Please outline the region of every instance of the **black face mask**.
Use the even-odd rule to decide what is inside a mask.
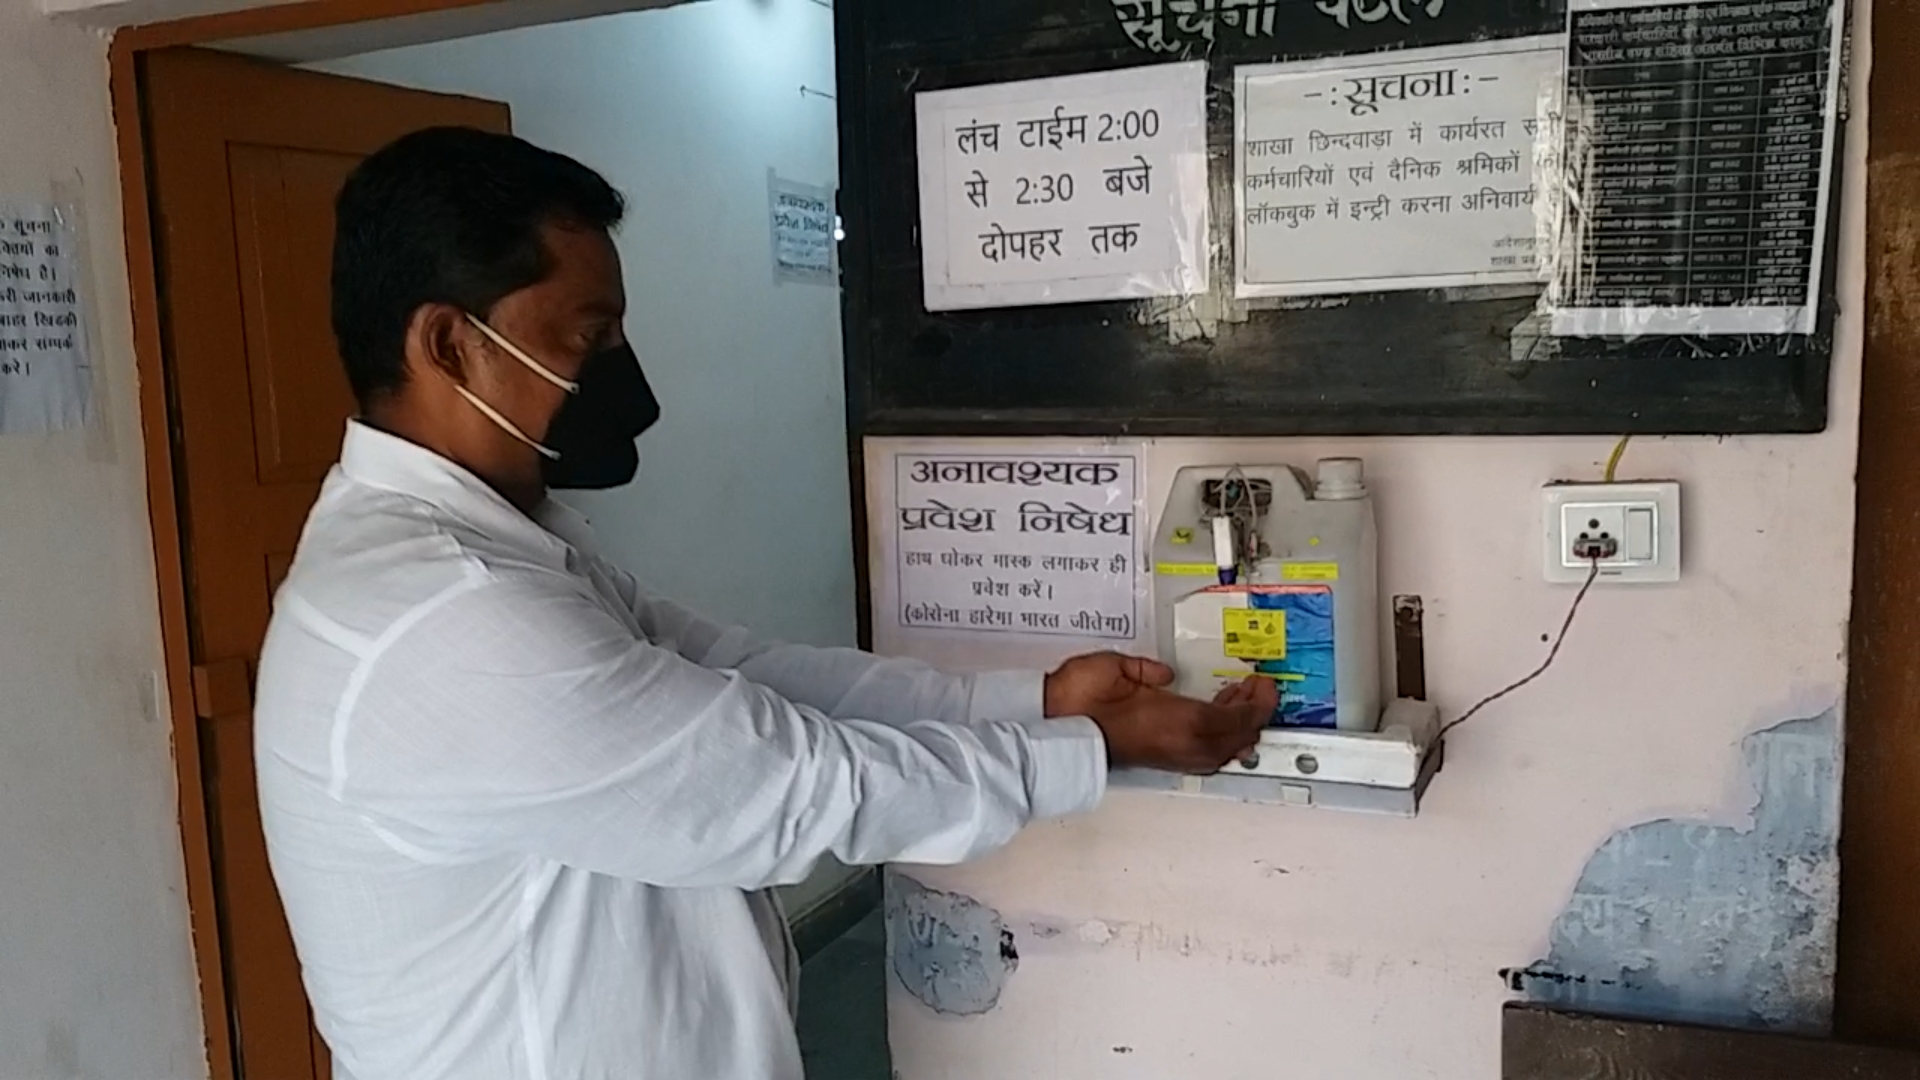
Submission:
[[[630,344],[624,343],[592,355],[585,361],[577,378],[578,391],[567,396],[547,428],[542,442],[560,456],[542,461],[543,478],[550,489],[600,490],[622,486],[635,479],[640,461],[635,440],[658,421],[661,409]]]

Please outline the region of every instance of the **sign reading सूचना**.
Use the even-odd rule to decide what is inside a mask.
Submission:
[[[1143,51],[1181,55],[1211,47],[1219,38],[1238,34],[1250,39],[1276,38],[1276,22],[1284,1],[1296,6],[1308,0],[1113,0],[1116,18],[1132,43]],[[1437,20],[1445,9],[1446,0],[1311,0],[1313,9],[1344,29],[1391,20],[1411,26],[1413,13]]]

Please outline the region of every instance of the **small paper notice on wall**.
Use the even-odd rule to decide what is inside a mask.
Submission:
[[[835,285],[834,258],[836,225],[835,196],[831,189],[782,179],[769,170],[769,202],[775,281]]]
[[[1137,502],[1138,460],[1130,454],[902,453],[892,459],[894,494],[891,525],[898,624],[906,628],[985,634],[1059,636],[1129,642],[1141,633],[1136,581],[1142,523]]]
[[[1205,62],[1194,62],[920,93],[916,100],[924,290],[928,311],[1196,294],[1207,290],[1208,197],[1205,134]]]
[[[1543,279],[1539,221],[1551,211],[1554,135],[1549,123],[1564,66],[1564,37],[1553,35],[1392,52],[1360,63],[1346,57],[1236,69],[1237,296],[1281,296],[1522,283]]]
[[[86,419],[91,380],[79,267],[79,238],[72,209],[56,205],[0,202],[0,434],[40,433],[83,426]]]

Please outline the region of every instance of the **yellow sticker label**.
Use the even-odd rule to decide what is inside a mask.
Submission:
[[[1286,613],[1278,610],[1236,609],[1222,611],[1224,654],[1231,658],[1256,661],[1285,659],[1287,654]]]
[[[1178,527],[1172,532],[1171,543],[1175,545],[1189,545],[1193,540],[1194,533],[1191,527]]]
[[[1182,576],[1203,576],[1212,577],[1218,575],[1218,569],[1213,563],[1187,563],[1161,562],[1156,565],[1156,572],[1163,575]]]
[[[1318,562],[1314,563],[1289,563],[1282,566],[1281,571],[1282,580],[1296,582],[1328,582],[1337,581],[1339,577],[1339,567],[1337,563],[1329,562]]]

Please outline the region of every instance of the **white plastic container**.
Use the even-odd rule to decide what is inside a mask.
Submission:
[[[1290,466],[1189,468],[1179,471],[1155,536],[1155,583],[1162,657],[1177,668],[1181,692],[1203,697],[1251,673],[1275,678],[1283,692],[1277,725],[1376,731],[1382,711],[1376,529],[1372,503],[1359,459],[1332,458],[1319,461],[1313,483]],[[1203,498],[1209,482],[1234,477],[1271,486],[1271,500],[1258,518],[1257,539],[1235,584],[1221,585],[1210,544],[1197,544],[1194,538],[1211,536],[1206,520],[1217,513]]]

